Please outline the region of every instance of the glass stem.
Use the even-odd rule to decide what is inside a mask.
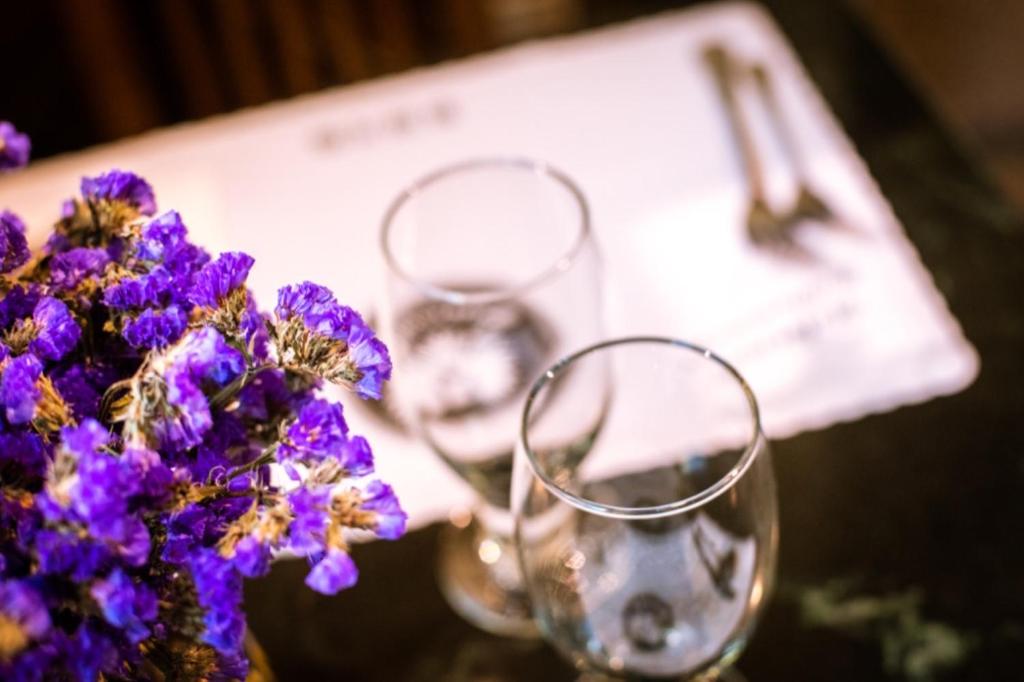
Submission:
[[[487,565],[494,581],[504,589],[512,591],[520,591],[523,587],[518,557],[513,539],[514,525],[514,518],[509,509],[482,503],[473,510],[476,523],[476,534],[474,542],[480,560]]]

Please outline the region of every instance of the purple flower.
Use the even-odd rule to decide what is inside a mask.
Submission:
[[[69,290],[74,288],[86,279],[96,277],[102,274],[110,259],[105,249],[79,247],[55,255],[52,259],[50,265],[50,282],[52,286],[60,290]]]
[[[120,464],[129,471],[129,476],[133,482],[133,494],[152,499],[161,499],[166,495],[174,480],[174,474],[163,462],[159,454],[154,451],[142,448],[128,447],[120,457]]]
[[[125,456],[115,456],[101,450],[109,442],[109,434],[95,419],[86,419],[77,427],[65,427],[61,432],[64,451],[77,461],[77,480],[69,492],[70,508],[95,538],[109,542],[129,565],[138,566],[146,562],[150,548],[150,536],[147,528],[140,518],[129,512],[130,497],[140,492],[144,471],[137,470],[138,459]]]
[[[392,368],[388,350],[383,342],[376,338],[368,327],[363,327],[358,334],[353,336],[349,342],[349,357],[361,375],[355,386],[356,391],[362,398],[380,399],[383,382],[390,379]]]
[[[342,590],[353,586],[358,581],[358,570],[354,562],[348,554],[332,547],[313,568],[308,575],[305,581],[306,585],[318,592],[327,595],[333,595]]]
[[[0,463],[16,463],[29,476],[33,478],[41,478],[45,471],[48,462],[46,450],[40,437],[29,429],[8,433],[0,432]]]
[[[387,348],[354,310],[338,303],[329,289],[307,282],[294,286],[286,286],[279,290],[278,304],[275,310],[279,323],[279,354],[292,360],[288,362],[335,383],[344,383],[352,386],[360,397],[378,399],[381,394],[382,383],[391,377],[391,363]],[[322,352],[316,357],[306,355],[303,345],[319,346],[301,335],[297,336],[288,329],[296,318],[300,320],[308,335],[329,339],[338,343],[328,352]]]
[[[0,300],[0,327],[6,328],[11,326],[16,321],[30,316],[35,306],[41,297],[39,287],[33,283],[28,285],[16,285],[7,292]]]
[[[271,553],[269,547],[252,536],[246,536],[239,541],[235,548],[235,554],[232,561],[237,569],[243,576],[251,578],[263,576],[269,573]]]
[[[160,263],[164,261],[165,254],[174,250],[187,241],[187,230],[178,212],[172,210],[164,213],[147,223],[141,233],[141,238],[136,244],[136,256],[142,260]]]
[[[147,562],[152,548],[151,538],[147,527],[140,517],[126,516],[109,527],[109,533],[106,539],[114,544],[117,554],[123,562],[132,567],[141,567]]]
[[[129,646],[119,647],[109,631],[109,627],[99,618],[88,618],[83,621],[73,637],[61,638],[56,641],[69,670],[74,671],[74,677],[80,680],[96,680],[102,672],[116,673],[122,666],[123,662],[138,659],[138,649]]]
[[[130,642],[136,644],[150,635],[150,628],[146,625],[155,619],[158,612],[156,596],[151,589],[141,583],[137,583],[118,567],[107,578],[96,581],[90,589],[90,593],[100,607],[104,617],[110,624],[125,631]]]
[[[209,520],[207,510],[194,504],[186,506],[183,510],[164,515],[163,522],[167,529],[167,538],[160,558],[169,564],[180,565],[186,563],[192,555],[195,548],[205,535],[206,526]]]
[[[242,587],[241,576],[230,562],[222,557],[214,550],[207,549],[200,552],[191,559],[190,565],[199,603],[205,611],[204,618],[205,631],[201,639],[221,652],[230,653],[240,649],[244,632],[244,621],[240,607]]]
[[[295,419],[285,431],[285,436],[278,450],[279,458],[283,460],[298,460],[307,463],[314,463],[327,457],[339,455],[347,440],[348,427],[345,421],[341,404],[319,399],[313,399],[302,405]]]
[[[375,513],[376,517],[376,527],[375,531],[378,536],[385,539],[394,540],[402,536],[406,528],[407,515],[401,508],[398,500],[390,486],[380,481],[372,481],[367,487],[363,495],[362,508]]]
[[[132,173],[114,169],[102,175],[92,178],[83,178],[81,182],[81,193],[90,202],[100,202],[104,201],[121,202],[133,207],[144,215],[152,215],[156,210],[155,198],[151,186],[142,178]]]
[[[40,358],[55,361],[60,360],[77,344],[81,334],[81,330],[68,308],[62,301],[51,297],[43,297],[36,305],[33,312],[33,317],[37,330],[36,337],[29,343],[29,349]]]
[[[25,581],[9,580],[2,580],[0,584],[0,613],[26,636],[30,639],[37,639],[43,637],[51,627],[51,623],[48,611],[41,597],[34,587]]]
[[[174,409],[173,413],[162,419],[154,419],[150,425],[161,447],[176,452],[198,445],[212,424],[212,418],[207,400],[199,387],[185,375],[175,374],[167,378],[168,394],[168,402]]]
[[[5,414],[8,421],[13,424],[27,423],[34,417],[36,405],[41,395],[36,383],[42,372],[42,364],[33,354],[26,354],[9,361],[0,378],[0,402],[6,409]]]
[[[66,427],[61,430],[62,443],[69,453],[78,459],[92,455],[97,450],[108,443],[110,438],[109,434],[97,420],[87,419],[79,427]]]
[[[244,358],[238,350],[228,345],[221,334],[213,327],[205,327],[191,333],[175,352],[171,373],[187,376],[198,385],[211,383],[218,387],[224,386],[244,371],[246,366]]]
[[[7,273],[12,271],[27,262],[30,256],[25,235],[25,226],[19,217],[13,213],[7,210],[0,212],[0,273]],[[2,159],[2,148],[0,148],[0,159]]]
[[[130,473],[120,466],[118,457],[105,453],[88,452],[83,455],[78,463],[79,482],[72,491],[71,506],[79,516],[88,523],[90,531],[95,537],[104,538],[121,537],[128,506],[127,498],[134,483],[127,474]]]
[[[239,322],[239,328],[243,335],[247,345],[252,349],[251,354],[253,358],[261,363],[269,359],[269,345],[270,341],[267,324],[269,320],[267,316],[259,311],[253,298],[250,294],[246,299],[246,308]]]
[[[317,314],[331,308],[336,304],[336,300],[332,292],[325,287],[307,281],[297,285],[290,285],[280,288],[278,294],[278,303],[274,313],[280,320],[288,319],[295,315],[303,316],[309,313]]]
[[[187,230],[176,211],[168,211],[148,223],[143,229],[140,240],[136,244],[136,257],[144,261],[158,264],[176,277],[189,276],[209,261],[210,257],[203,249],[189,242],[187,238]]]
[[[288,499],[293,519],[288,531],[289,540],[288,545],[294,551],[306,554],[322,550],[323,546],[325,528],[328,521],[327,509],[330,504],[330,489],[311,490],[303,486],[289,493]]]
[[[285,373],[279,370],[267,370],[259,373],[239,394],[239,408],[236,412],[241,418],[264,421],[274,415],[287,414],[291,413],[296,403],[300,404],[311,398],[300,392],[292,393],[285,380]]]
[[[249,662],[244,652],[234,652],[230,653],[218,652],[217,659],[217,669],[211,677],[211,682],[225,682],[248,679],[249,667]]]
[[[374,461],[372,452],[368,442],[363,436],[355,436],[345,442],[338,454],[338,458],[347,475],[355,477],[364,476],[374,472]]]
[[[290,549],[310,558],[309,586],[330,595],[355,584],[359,573],[343,541],[347,529],[370,530],[387,539],[400,536],[407,519],[388,485],[358,481],[335,495],[337,483],[373,472],[373,453],[366,439],[350,434],[342,407],[315,396],[323,380],[351,387],[362,397],[376,397],[392,369],[387,349],[354,310],[340,304],[328,289],[307,282],[280,290],[275,319],[261,313],[245,285],[254,260],[244,253],[224,253],[215,259],[190,241],[180,215],[172,211],[156,216],[153,189],[137,175],[116,170],[82,181],[82,198],[64,203],[59,223],[34,263],[29,252],[23,223],[12,213],[0,213],[0,331],[0,619],[15,645],[0,653],[0,679],[23,680],[143,677],[155,666],[175,669],[176,661],[146,660],[156,652],[176,654],[204,641],[217,652],[196,660],[195,676],[214,680],[244,677],[242,579],[267,574],[275,550]],[[0,124],[0,165],[24,163],[28,141],[7,124]],[[277,486],[262,455],[270,444],[298,485]],[[170,637],[182,639],[181,646],[164,647]]]
[[[26,134],[18,132],[10,122],[0,120],[0,173],[23,167],[28,163],[31,149],[31,143],[29,138]]]
[[[161,310],[150,308],[146,309],[136,317],[129,317],[125,318],[122,336],[128,344],[135,348],[161,348],[169,345],[180,338],[188,324],[188,316],[178,305],[171,305]]]
[[[176,283],[174,278],[166,269],[158,268],[151,272],[135,278],[123,280],[105,289],[103,301],[108,307],[118,310],[134,309],[159,306],[172,295],[172,291]]]
[[[164,377],[167,387],[167,401],[174,410],[174,414],[165,419],[155,421],[151,425],[162,446],[174,451],[178,451],[201,444],[204,435],[214,423],[208,401],[203,391],[206,387],[215,390],[229,383],[245,370],[245,360],[241,353],[227,344],[221,334],[211,327],[205,327],[191,333],[168,352],[169,364],[164,372]]]
[[[253,458],[253,453],[259,450],[250,443],[246,424],[233,412],[215,411],[213,415],[212,425],[205,433],[202,441],[196,450],[196,457],[187,465],[194,480],[214,480],[219,484],[227,480],[228,469],[232,466],[246,463]]]
[[[58,392],[71,409],[74,416],[80,420],[86,417],[96,417],[99,406],[100,396],[87,369],[82,364],[73,364],[51,375]]]
[[[63,532],[47,529],[38,532],[35,537],[35,550],[38,556],[40,573],[54,575],[69,575],[76,583],[89,580],[111,563],[113,559],[112,551],[100,542],[88,537],[83,538],[76,532]]]
[[[297,285],[289,285],[280,289],[278,295],[278,304],[274,311],[279,320],[287,320],[297,316],[301,318],[305,326],[314,333],[336,340],[347,341],[352,328],[365,326],[360,316],[354,310],[338,303],[328,288],[307,281]]]
[[[256,375],[241,391],[238,396],[239,404],[236,414],[247,419],[265,421],[273,414],[291,410],[290,400],[292,395],[285,383],[283,373],[277,370],[265,370]]]
[[[195,276],[192,289],[188,294],[188,300],[196,305],[210,308],[217,307],[230,293],[244,284],[254,260],[251,256],[240,252],[227,252],[221,254],[218,259],[205,265]]]

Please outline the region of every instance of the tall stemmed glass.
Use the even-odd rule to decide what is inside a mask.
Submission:
[[[513,486],[516,533],[524,577],[542,635],[589,677],[620,678],[715,679],[737,659],[772,588],[777,544],[776,494],[768,446],[760,426],[755,395],[735,369],[710,351],[682,341],[645,337],[607,341],[581,351],[552,366],[531,389],[522,415]],[[597,408],[598,398],[563,388],[609,372],[612,376],[612,403],[586,457],[568,460],[561,455],[564,445]]]
[[[543,163],[525,159],[503,158],[468,161],[436,171],[401,193],[386,212],[381,241],[388,270],[388,299],[381,324],[391,346],[396,370],[389,401],[392,408],[479,496],[472,521],[460,529],[452,525],[442,537],[439,579],[449,601],[466,619],[494,633],[528,635],[535,632],[510,539],[513,523],[508,508],[514,445],[520,409],[528,387],[543,368],[570,350],[601,338],[599,260],[590,232],[588,208],[582,193],[567,176]]]

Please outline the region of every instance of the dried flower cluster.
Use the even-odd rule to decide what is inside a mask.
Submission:
[[[36,255],[29,252],[23,222],[11,212],[0,212],[0,679],[237,679],[246,676],[242,579],[265,574],[275,553],[286,550],[308,557],[312,567],[305,582],[315,590],[329,595],[354,584],[358,573],[348,551],[353,528],[392,540],[404,533],[406,517],[389,486],[372,478],[374,459],[366,439],[350,433],[340,405],[317,395],[323,381],[346,386],[362,398],[377,398],[392,369],[386,348],[355,311],[338,303],[329,290],[309,282],[282,288],[273,316],[259,312],[245,283],[254,259],[243,253],[225,253],[214,259],[190,241],[181,217],[173,211],[157,214],[153,191],[145,179],[116,170],[81,182],[81,198],[66,201],[51,237]],[[30,141],[7,123],[0,123],[0,173],[26,164]]]

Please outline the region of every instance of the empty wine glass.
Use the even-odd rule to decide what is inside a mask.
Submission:
[[[501,158],[469,161],[434,172],[401,193],[386,213],[381,241],[388,270],[387,297],[380,325],[391,346],[396,372],[387,401],[390,409],[476,491],[479,501],[471,521],[461,529],[451,525],[441,538],[439,576],[443,592],[456,610],[479,627],[502,634],[535,635],[511,540],[512,521],[508,508],[515,435],[520,411],[528,387],[544,368],[567,351],[600,338],[599,260],[590,232],[588,209],[582,193],[566,175],[539,161]]]
[[[679,340],[641,337],[602,342],[554,364],[531,388],[522,414],[512,493],[517,542],[524,578],[542,635],[590,678],[716,679],[737,659],[773,586],[777,542],[776,494],[768,446],[760,426],[757,402],[750,388],[734,368],[710,351]],[[586,445],[586,456],[564,457],[565,446],[597,410],[605,413],[604,425]],[[565,388],[610,373],[612,377],[611,407],[597,406],[604,398]]]

